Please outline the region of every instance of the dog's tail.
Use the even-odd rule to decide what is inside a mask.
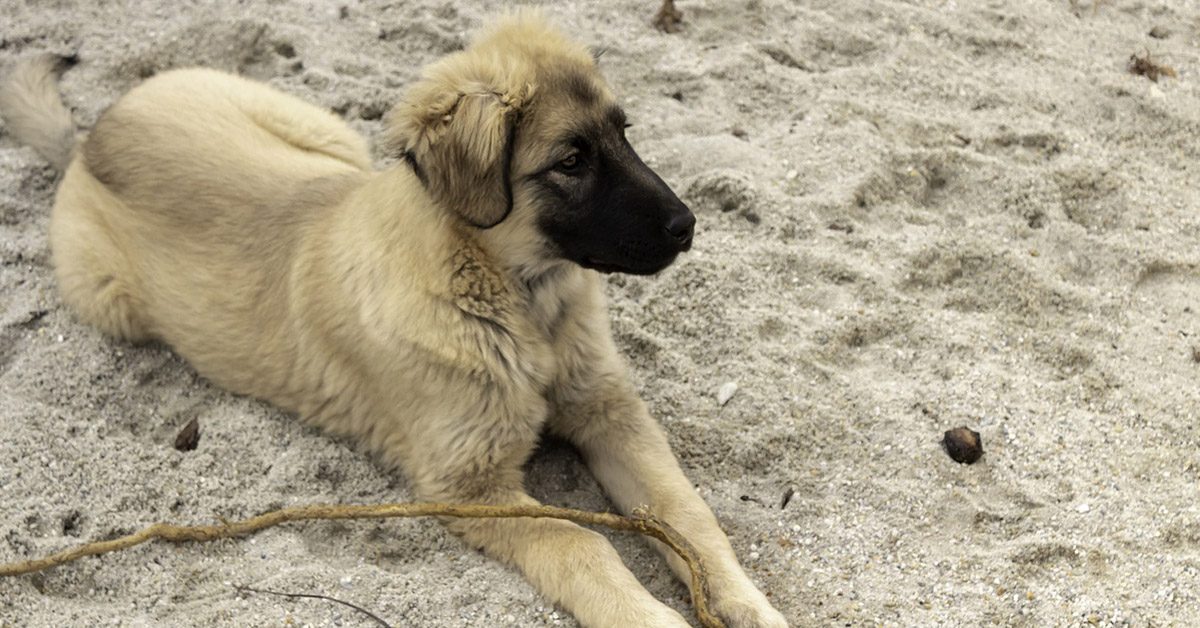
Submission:
[[[78,140],[74,122],[58,91],[58,75],[76,62],[76,58],[46,53],[21,60],[0,87],[0,115],[4,120],[10,133],[21,142],[30,146],[61,172],[69,163]]]

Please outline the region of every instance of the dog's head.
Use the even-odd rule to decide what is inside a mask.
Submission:
[[[431,65],[389,116],[389,145],[407,160],[436,202],[475,228],[509,231],[511,244],[531,265],[562,258],[599,271],[652,274],[668,266],[680,252],[690,249],[695,218],[687,207],[639,157],[625,138],[626,117],[609,90],[587,48],[566,38],[532,13],[508,17],[465,49]]]

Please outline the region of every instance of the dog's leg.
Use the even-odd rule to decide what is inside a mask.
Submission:
[[[573,349],[575,370],[566,374],[554,391],[555,412],[549,428],[575,443],[602,485],[619,508],[626,512],[643,504],[689,539],[700,553],[710,575],[713,610],[732,628],[786,628],[786,622],[752,583],[739,564],[731,546],[712,513],[684,475],[660,426],[651,418],[643,401],[638,397],[610,341]],[[680,579],[691,581],[686,563],[655,541]]]
[[[93,177],[81,160],[76,159],[69,167],[68,173],[71,183],[60,188],[51,219],[49,237],[58,284],[63,300],[69,304],[79,318],[114,337],[136,343],[148,341],[152,334],[142,315],[138,291],[138,277],[135,269],[109,225],[109,218],[127,211],[118,199]]]
[[[323,154],[360,170],[369,171],[372,166],[368,149],[362,137],[348,129],[343,122],[330,113],[322,111],[319,118],[306,111],[295,115],[290,111],[281,111],[265,108],[245,108],[245,112],[260,127],[299,149]]]
[[[689,628],[680,615],[651,596],[624,565],[616,551],[602,535],[569,522],[551,519],[446,519],[445,524],[457,535],[494,558],[519,568],[543,595],[570,612],[587,628],[635,627],[642,628]],[[420,499],[454,503],[480,503],[496,505],[521,505],[538,503],[522,490],[519,467],[488,470],[477,467],[473,469],[441,470],[455,473],[430,483],[431,475],[423,474],[427,481],[415,480]],[[464,493],[463,487],[478,486],[482,481],[490,485],[482,494],[475,487]],[[442,458],[455,458],[454,453]]]
[[[344,120],[332,113],[251,81],[244,81],[243,90],[230,94],[230,99],[244,114],[260,127],[285,142],[303,150],[326,155],[360,170],[369,171],[373,167],[367,141],[359,134],[350,129]]]
[[[503,506],[537,504],[524,490],[523,466],[534,449],[547,415],[547,401],[536,391],[498,378],[485,388],[474,383],[444,382],[437,388],[445,392],[411,415],[403,425],[403,432],[382,440],[384,458],[401,466],[420,500],[447,503],[470,503]],[[603,535],[566,521],[550,519],[445,519],[444,523],[454,533],[492,557],[518,568],[545,597],[569,611],[587,628],[688,628],[687,622],[642,587]]]

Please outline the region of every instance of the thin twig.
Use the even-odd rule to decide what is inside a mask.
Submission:
[[[272,511],[246,520],[207,526],[181,526],[159,522],[133,534],[112,540],[93,542],[40,559],[0,565],[0,576],[12,576],[44,570],[83,558],[128,548],[155,539],[177,542],[210,540],[242,536],[286,522],[297,521],[437,516],[459,518],[552,518],[640,533],[661,541],[680,556],[690,568],[693,601],[698,618],[705,628],[725,628],[724,622],[709,611],[709,588],[707,572],[693,545],[673,528],[643,508],[638,508],[628,517],[610,513],[600,513],[542,505],[493,506],[483,505],[458,505],[438,503],[391,504],[354,506],[327,505],[298,507]]]
[[[366,609],[354,604],[334,597],[318,594],[295,593],[279,592],[268,590],[254,588],[242,585],[234,585],[239,594],[246,592],[260,593],[293,598],[302,598],[321,599],[330,601],[347,606],[368,616],[375,621],[386,628],[393,628],[393,626]]]

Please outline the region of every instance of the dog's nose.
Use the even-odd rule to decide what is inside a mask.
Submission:
[[[690,246],[693,235],[693,231],[696,220],[694,216],[691,212],[685,212],[671,217],[667,222],[665,226],[665,230],[679,245],[685,251]]]

